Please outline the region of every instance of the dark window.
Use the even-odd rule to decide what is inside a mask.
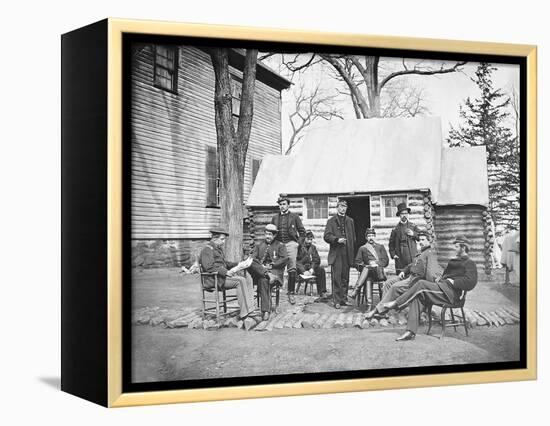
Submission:
[[[390,219],[395,217],[397,212],[397,205],[404,202],[405,204],[407,201],[407,195],[389,195],[385,196],[381,196],[382,204],[383,208],[381,210],[383,219]]]
[[[205,169],[206,173],[206,186],[207,202],[207,206],[219,206],[219,174],[218,155],[216,147],[207,146],[207,153]]]
[[[157,45],[155,46],[154,65],[154,86],[166,90],[173,92],[177,92],[177,70],[178,60],[177,47]]]
[[[307,219],[324,219],[328,218],[328,197],[324,196],[317,196],[315,197],[306,197],[306,201]]]
[[[240,113],[240,109],[242,92],[242,80],[234,75],[231,75],[231,84],[232,106],[233,121],[235,132],[238,125],[238,121]]]
[[[253,158],[252,161],[252,185],[254,184],[262,161],[261,159]]]

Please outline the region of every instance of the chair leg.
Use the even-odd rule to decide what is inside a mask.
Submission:
[[[202,296],[202,319],[204,320],[206,317],[206,307],[205,296],[205,292],[204,287],[201,286]]]
[[[463,322],[466,335],[467,337],[468,335],[468,329],[466,320],[463,307],[461,307],[462,320]]]
[[[451,308],[449,309],[451,316],[451,318],[453,325],[455,333],[457,331],[456,320],[454,315],[453,308]]]
[[[215,294],[216,312],[216,321],[219,326],[220,323],[220,315],[219,296],[219,292],[218,287],[216,282],[215,289]]]
[[[428,329],[426,334],[429,335],[431,330],[432,324],[432,305],[429,305],[427,310],[428,314]]]
[[[442,330],[441,334],[440,339],[444,339],[443,338],[445,334],[445,329],[446,321],[445,317],[446,313],[446,307],[443,307],[441,311],[441,322]]]
[[[227,313],[227,304],[226,291],[227,290],[223,289],[223,293],[222,294],[223,298],[223,302],[222,304],[223,308],[223,312],[226,313]]]

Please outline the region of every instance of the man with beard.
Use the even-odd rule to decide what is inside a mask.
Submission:
[[[376,233],[375,228],[368,228],[365,233],[366,243],[359,248],[355,260],[355,265],[361,272],[357,282],[351,293],[350,297],[354,298],[359,289],[366,283],[366,297],[368,306],[372,306],[372,282],[383,281],[386,279],[384,269],[389,263],[389,258],[384,246],[375,241]]]
[[[285,245],[288,257],[288,262],[287,266],[288,278],[287,293],[289,302],[294,305],[295,301],[296,265],[297,252],[299,244],[302,243],[305,236],[305,229],[298,214],[290,212],[290,199],[282,193],[277,201],[281,212],[273,216],[271,222],[278,230],[276,239]]]
[[[420,247],[420,252],[415,255],[413,262],[405,267],[398,275],[387,280],[383,292],[383,297],[373,310],[369,311],[365,316],[367,319],[371,319],[375,314],[381,314],[385,312],[384,304],[392,301],[405,292],[420,279],[425,279],[429,281],[434,281],[441,276],[441,268],[438,263],[436,251],[431,246],[431,235],[425,230],[418,230],[418,244]]]
[[[315,276],[315,280],[317,288],[317,292],[320,298],[321,299],[325,299],[327,295],[326,286],[326,272],[324,268],[320,266],[321,261],[316,247],[313,243],[314,236],[312,231],[308,230],[305,235],[305,239],[303,244],[301,244],[298,250],[297,261],[297,268],[298,274],[303,275]]]
[[[260,302],[263,320],[268,320],[270,316],[271,300],[271,285],[283,285],[283,277],[284,269],[288,261],[288,257],[285,245],[275,239],[278,231],[275,225],[269,223],[265,229],[265,240],[255,245],[253,253],[253,263],[248,269],[257,285],[260,296]]]
[[[400,221],[391,232],[389,242],[390,257],[395,260],[395,265],[396,273],[400,272],[409,264],[413,261],[414,257],[417,253],[416,240],[418,229],[416,225],[409,221],[409,217],[411,210],[404,202],[397,205],[397,211],[396,215],[400,217]]]
[[[347,202],[344,200],[339,200],[337,204],[337,214],[328,219],[325,229],[324,235],[324,239],[330,246],[328,257],[328,263],[331,267],[332,287],[333,301],[335,309],[339,309],[343,305],[347,305],[346,301],[348,290],[350,268],[354,260],[356,240],[355,239],[355,228],[353,219],[346,215],[347,207]]]
[[[231,262],[226,260],[223,248],[226,240],[229,234],[228,231],[222,228],[215,228],[210,231],[212,236],[211,239],[201,251],[199,257],[199,263],[202,268],[203,272],[218,274],[217,280],[219,289],[229,289],[236,288],[237,292],[237,297],[240,310],[240,318],[244,318],[255,313],[254,304],[253,285],[251,281],[247,281],[245,277],[234,274],[231,269],[238,265],[236,262]],[[215,280],[213,276],[205,277],[204,286],[205,290],[214,288]]]
[[[422,306],[445,304],[458,305],[464,297],[466,292],[471,290],[477,285],[477,266],[468,256],[469,248],[469,241],[463,236],[457,236],[454,241],[456,257],[450,260],[441,277],[434,282],[419,280],[409,289],[395,300],[384,305],[384,309],[402,309],[409,305],[409,311],[407,317],[407,330],[396,341],[413,340],[417,332]]]

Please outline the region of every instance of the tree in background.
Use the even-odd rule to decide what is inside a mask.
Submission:
[[[511,229],[518,229],[519,223],[519,138],[517,132],[514,136],[512,128],[518,129],[519,116],[516,112],[515,125],[510,125],[511,115],[510,111],[514,98],[509,97],[499,89],[493,88],[492,73],[497,69],[488,63],[480,63],[472,80],[478,87],[480,91],[479,97],[473,100],[468,97],[465,102],[460,108],[460,117],[463,122],[458,128],[451,127],[447,141],[451,147],[455,146],[485,146],[487,151],[488,179],[490,204],[489,208],[497,229],[498,234]]]
[[[215,90],[214,99],[219,169],[219,188],[222,225],[227,226],[230,236],[226,243],[225,251],[229,260],[241,260],[242,254],[244,213],[243,208],[243,196],[244,174],[253,116],[254,96],[258,51],[254,49],[246,49],[245,56],[239,116],[236,129],[233,120],[232,90],[229,69],[228,48],[213,48],[210,52],[211,59],[215,74]]]

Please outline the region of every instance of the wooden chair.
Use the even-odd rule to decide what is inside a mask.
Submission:
[[[297,282],[296,291],[297,295],[303,282],[304,286],[304,295],[308,294],[310,297],[313,293],[314,284],[316,287],[316,278],[313,274],[311,278],[307,279],[303,279],[300,275],[301,274],[297,274]],[[309,293],[307,292],[308,288],[309,285]]]
[[[217,326],[221,326],[221,318],[234,312],[239,311],[240,307],[228,306],[230,302],[237,301],[236,289],[232,289],[227,290],[218,286],[218,273],[216,272],[211,273],[203,272],[202,265],[200,268],[200,280],[202,296],[202,316],[204,320],[208,316],[216,317]],[[205,278],[212,277],[214,278],[214,286],[206,288],[205,285]],[[227,294],[230,290],[235,290],[235,293]],[[213,295],[213,298],[207,297],[209,295]]]
[[[449,304],[438,304],[441,308],[441,322],[442,332],[439,338],[442,339],[445,334],[445,330],[446,326],[453,326],[456,333],[457,330],[457,326],[463,326],[465,331],[466,336],[468,336],[468,329],[465,314],[463,309],[466,297],[466,292],[465,292],[459,303],[455,305]],[[431,330],[432,324],[432,309],[433,305],[426,306],[426,311],[428,315],[428,329],[426,333],[428,336]],[[446,313],[448,309],[450,313],[451,319],[446,319]],[[459,309],[461,313],[454,313],[453,310],[455,309]]]

